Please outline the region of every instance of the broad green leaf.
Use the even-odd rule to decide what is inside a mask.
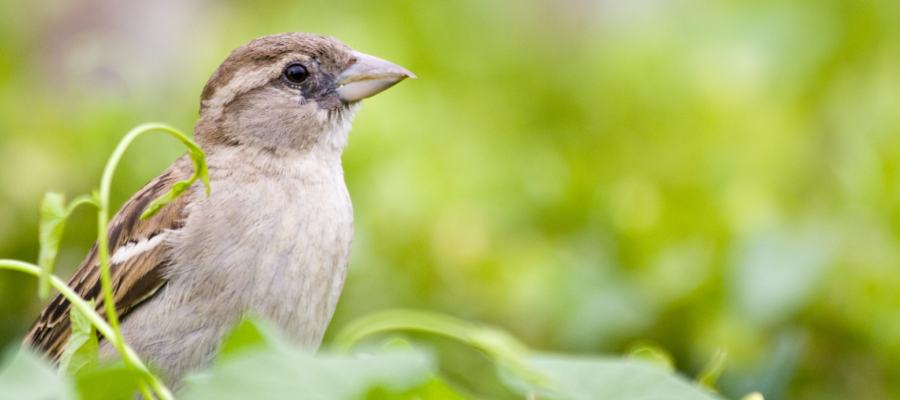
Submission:
[[[13,345],[6,352],[5,356],[0,364],[0,400],[66,400],[75,399],[69,378],[57,373],[51,365],[29,350],[24,348],[20,349],[18,345]]]
[[[233,356],[216,365],[207,373],[191,377],[181,398],[197,400],[220,400],[258,398],[357,399],[377,386],[397,391],[416,387],[425,382],[432,371],[431,361],[424,353],[414,352],[390,353],[366,356],[312,355],[303,350],[277,351],[267,349]]]
[[[238,325],[234,334],[230,335],[224,346],[225,357],[217,360],[209,371],[187,377],[185,390],[179,398],[198,400],[211,399],[220,400],[258,398],[349,399],[360,398],[376,388],[382,388],[389,392],[399,392],[416,388],[426,383],[433,371],[432,361],[429,355],[421,351],[388,352],[361,356],[325,354],[313,355],[308,350],[288,345],[278,338],[267,334],[268,328],[253,322],[245,322]]]
[[[83,400],[133,400],[139,389],[139,383],[141,379],[141,373],[133,369],[125,367],[122,363],[112,365],[105,365],[94,368],[79,371],[75,377],[75,385],[78,393]]]
[[[47,192],[43,199],[40,210],[40,217],[39,238],[40,248],[39,252],[38,263],[42,271],[39,282],[39,295],[42,299],[47,297],[49,293],[49,277],[53,272],[55,262],[67,215],[65,204],[65,197],[62,193]]]
[[[582,400],[610,399],[623,400],[713,400],[718,398],[712,394],[690,383],[681,377],[666,371],[653,364],[636,360],[580,357],[558,355],[542,355],[529,359],[530,364],[543,373],[552,381],[553,392],[533,388],[514,377],[508,377],[509,383],[520,390],[524,395],[537,394],[540,398]]]
[[[88,370],[96,366],[98,361],[98,340],[97,335],[93,326],[84,314],[76,308],[72,308],[69,313],[70,317],[72,331],[63,353],[60,359],[60,370],[65,371],[70,375],[75,375],[82,370]]]

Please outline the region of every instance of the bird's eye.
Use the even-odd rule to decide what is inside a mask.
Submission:
[[[287,66],[283,73],[285,79],[292,83],[300,83],[307,79],[309,75],[308,70],[303,65],[298,63],[294,63]]]

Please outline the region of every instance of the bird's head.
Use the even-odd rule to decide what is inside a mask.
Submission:
[[[340,149],[345,144],[352,118],[361,100],[374,95],[408,77],[415,78],[414,74],[395,64],[354,50],[334,38],[306,33],[285,33],[256,39],[234,50],[212,75],[202,92],[200,117],[195,134],[202,145],[247,145],[269,149],[307,149],[317,145]]]

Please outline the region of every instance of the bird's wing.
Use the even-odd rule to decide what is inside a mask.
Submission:
[[[140,215],[153,200],[169,191],[174,183],[188,178],[191,172],[189,160],[182,158],[166,171],[146,185],[123,206],[109,224],[110,271],[114,299],[119,316],[124,318],[134,307],[154,294],[166,281],[166,268],[170,260],[170,247],[164,236],[182,227],[187,215],[187,205],[193,192],[189,191],[162,208],[157,214],[146,220],[141,220]],[[58,360],[70,334],[69,301],[58,294],[43,311],[26,337],[25,342],[42,351],[52,360]],[[100,278],[98,251],[96,242],[69,282],[69,286],[82,298],[94,301],[100,314],[105,316]]]

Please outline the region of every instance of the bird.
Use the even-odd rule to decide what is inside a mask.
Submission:
[[[121,319],[121,331],[125,341],[173,387],[178,388],[186,374],[210,364],[223,337],[236,322],[249,314],[267,320],[300,346],[317,349],[334,312],[345,280],[353,232],[353,213],[341,161],[353,119],[363,100],[415,75],[397,64],[357,51],[333,37],[309,33],[292,32],[261,37],[235,49],[213,73],[201,93],[200,115],[194,128],[194,139],[206,153],[211,191],[208,197],[199,182],[147,220],[140,219],[141,212],[155,199],[169,191],[174,183],[191,177],[194,165],[185,154],[131,197],[109,222],[110,271],[115,305]],[[44,309],[24,340],[52,360],[59,358],[70,335],[69,302],[58,294]],[[98,252],[96,242],[69,281],[69,286],[83,298],[94,301],[98,310],[103,308]],[[115,350],[108,341],[101,341],[100,358],[114,358]]]

